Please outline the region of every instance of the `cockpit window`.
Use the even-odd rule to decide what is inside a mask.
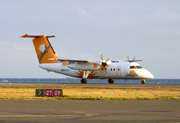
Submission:
[[[142,67],[141,66],[137,66],[136,65],[137,69],[142,69]]]
[[[142,67],[140,66],[130,66],[130,69],[142,69]]]
[[[136,69],[136,67],[134,66],[130,66],[130,69]]]

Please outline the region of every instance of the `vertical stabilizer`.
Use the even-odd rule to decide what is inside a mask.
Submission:
[[[57,55],[56,55],[54,50],[49,41],[48,38],[55,37],[53,34],[53,36],[39,35],[30,35],[24,34],[26,35],[21,36],[21,38],[33,38],[33,42],[34,46],[37,56],[38,59],[40,64],[45,63],[58,63],[58,61],[52,60],[48,60],[51,58],[57,59]]]

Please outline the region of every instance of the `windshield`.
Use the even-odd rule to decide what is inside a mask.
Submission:
[[[144,67],[138,66],[130,66],[130,69],[142,69]]]

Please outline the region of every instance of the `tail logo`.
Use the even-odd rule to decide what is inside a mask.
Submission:
[[[41,53],[39,57],[39,61],[41,61],[41,60],[46,54],[46,52],[47,54],[50,47],[50,45],[47,46],[43,44],[41,44],[39,48],[39,49]]]
[[[44,44],[41,44],[39,48],[40,52],[43,53],[44,52],[46,48]]]

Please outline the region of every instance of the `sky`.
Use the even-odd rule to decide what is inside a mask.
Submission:
[[[112,60],[126,60],[126,53],[128,53],[131,59],[136,55],[137,59],[141,59],[144,61],[138,63],[148,70],[157,78],[161,78],[180,79],[180,1],[178,0],[107,0],[38,0],[34,1],[30,0],[1,0],[0,3],[0,67],[0,78],[63,78],[67,76],[59,74],[45,71],[40,68],[31,39],[24,39],[19,37],[25,34],[39,35],[43,34],[48,35],[54,35],[57,37],[49,39],[55,51],[59,58],[63,58],[95,60],[99,60],[100,58],[99,53],[102,52],[105,60],[109,55]]]

